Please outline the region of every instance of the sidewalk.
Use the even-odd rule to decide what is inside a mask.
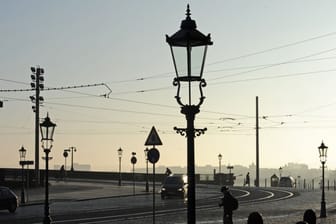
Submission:
[[[133,195],[133,185],[128,183],[122,184],[122,186],[118,186],[117,182],[113,181],[91,181],[93,180],[82,182],[74,180],[59,181],[55,181],[51,180],[49,188],[49,198],[50,202],[57,201],[79,201],[90,200],[100,198],[122,197],[127,196]],[[37,188],[31,188],[25,191],[26,199],[26,203],[19,206],[26,206],[44,203],[45,195],[45,187],[39,187]],[[135,194],[146,194],[144,185],[139,186],[135,185]],[[19,198],[21,190],[17,189],[13,191],[18,195]]]

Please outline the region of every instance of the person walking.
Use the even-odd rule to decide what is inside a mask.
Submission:
[[[250,176],[249,171],[246,175],[245,182],[245,183],[249,188],[250,186]]]
[[[303,217],[303,221],[305,221],[309,224],[316,224],[316,216],[315,212],[311,209],[307,209],[304,213]]]
[[[223,223],[226,224],[233,224],[232,218],[233,212],[234,210],[238,209],[238,201],[230,192],[228,187],[227,186],[223,186],[221,189],[222,194],[223,192],[223,198],[222,196],[221,200],[219,204],[219,207],[223,207],[224,214],[223,215]]]
[[[247,224],[263,224],[263,219],[260,213],[256,212],[253,212],[249,214]]]

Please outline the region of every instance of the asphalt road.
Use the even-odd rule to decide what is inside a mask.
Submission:
[[[104,197],[76,200],[72,199],[52,200],[50,207],[50,213],[55,224],[60,223],[68,224],[73,223],[118,223],[122,224],[131,223],[153,223],[153,198],[152,194],[139,193],[135,196],[131,195],[125,195],[121,197]],[[290,203],[296,196],[300,197],[298,193],[294,193],[284,190],[279,189],[247,188],[232,188],[231,191],[238,199],[240,204],[239,208],[235,213],[236,224],[241,220],[245,220],[251,208],[258,206],[261,208],[266,207],[271,203],[276,203],[283,204]],[[197,222],[212,223],[221,223],[222,210],[218,206],[219,199],[221,196],[218,186],[200,186],[196,189],[197,195],[196,208],[197,214]],[[175,198],[170,198],[162,201],[157,193],[155,207],[155,217],[156,223],[186,223],[187,211],[186,200]],[[40,223],[43,218],[43,203],[36,203],[38,204],[18,208],[16,214],[11,214],[6,211],[0,211],[0,223],[22,223],[26,224],[35,223]],[[287,213],[274,210],[272,214],[281,216]],[[290,208],[285,212],[292,212]],[[91,190],[100,190],[95,188]],[[75,193],[80,194],[80,192]]]

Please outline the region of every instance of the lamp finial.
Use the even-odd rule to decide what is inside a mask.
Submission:
[[[190,18],[191,12],[190,14],[190,9],[189,4],[187,4],[187,8],[186,13],[187,18]]]

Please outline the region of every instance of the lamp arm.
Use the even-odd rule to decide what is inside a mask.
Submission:
[[[176,100],[180,106],[184,106],[184,105],[181,100],[180,93],[180,87],[181,89],[180,80],[179,82],[178,78],[174,78],[173,83],[174,86],[177,86],[177,95],[175,97]]]
[[[203,92],[202,88],[206,87],[207,84],[206,83],[205,79],[201,79],[199,85],[200,97],[200,101],[197,105],[198,107],[203,104],[205,97],[203,94]]]

